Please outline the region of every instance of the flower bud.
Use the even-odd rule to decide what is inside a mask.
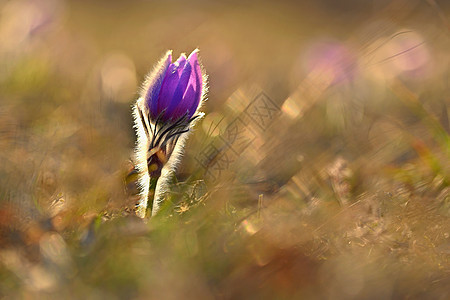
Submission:
[[[202,73],[198,59],[198,50],[194,50],[187,59],[183,53],[174,64],[172,61],[172,56],[170,50],[166,55],[155,74],[149,81],[152,81],[149,86],[145,94],[145,102],[150,112],[151,119],[155,121],[159,118],[164,122],[175,121],[185,116],[188,120],[193,116],[199,106],[202,95],[203,83]]]
[[[173,171],[178,158],[182,151],[186,135],[197,119],[203,115],[198,110],[205,96],[206,90],[206,78],[198,59],[198,50],[196,49],[187,57],[183,54],[172,64],[172,52],[168,51],[147,78],[139,98],[133,108],[133,112],[137,134],[137,143],[135,157],[135,163],[140,176],[139,182],[141,193],[137,211],[138,216],[145,217],[150,190],[155,188],[152,214],[155,214],[158,208],[164,184],[169,174]]]

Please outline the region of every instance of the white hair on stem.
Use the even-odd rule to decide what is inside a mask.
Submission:
[[[145,132],[144,125],[141,121],[139,110],[142,106],[143,98],[139,98],[133,108],[134,127],[136,131],[137,138],[134,156],[134,162],[136,167],[139,174],[138,187],[140,191],[139,196],[139,201],[137,207],[136,213],[139,217],[144,218],[146,213],[148,199],[150,178],[148,170],[147,161],[147,155],[149,144],[149,140]]]
[[[168,188],[170,177],[176,170],[176,168],[180,162],[182,157],[185,143],[191,131],[183,133],[179,136],[174,148],[173,152],[167,162],[164,166],[162,170],[160,178],[158,179],[155,191],[151,216],[156,215],[160,208],[161,204],[164,200],[165,194],[168,190]],[[198,113],[198,117],[189,125],[191,129],[199,119],[203,118],[204,113]]]
[[[172,52],[168,50],[163,57],[146,78],[146,79],[140,90],[140,96],[134,105],[132,113],[134,120],[134,127],[136,131],[137,138],[134,156],[134,162],[139,175],[138,184],[139,192],[139,199],[136,210],[137,216],[144,218],[147,212],[150,189],[150,182],[151,178],[147,160],[150,149],[151,142],[159,127],[165,125],[157,124],[150,119],[149,109],[145,99],[147,92],[151,86],[155,84],[164,63]],[[161,174],[157,180],[153,198],[153,204],[151,210],[151,216],[154,216],[159,211],[167,191],[171,174],[175,172],[176,167],[180,161],[186,140],[191,130],[197,121],[203,117],[204,113],[198,111],[206,100],[207,90],[207,76],[200,62],[199,63],[202,72],[202,92],[199,104],[194,114],[192,119],[187,121],[186,126],[187,131],[180,133],[169,139],[169,144],[172,144],[173,149],[167,153],[168,157],[161,170]]]

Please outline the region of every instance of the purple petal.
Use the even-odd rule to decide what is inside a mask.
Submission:
[[[192,104],[188,109],[189,113],[188,117],[190,118],[194,114],[198,107],[201,99],[202,89],[203,80],[200,66],[198,60],[197,49],[188,58],[189,63],[192,65],[193,69],[188,85],[188,89],[187,89],[183,99],[194,99],[190,103]]]
[[[184,91],[183,98],[179,100],[179,105],[175,107],[174,111],[171,113],[175,117],[180,117],[188,112],[188,118],[191,118],[197,109],[201,98],[202,86],[202,80],[201,69],[198,60],[198,50],[194,50],[191,54],[188,59],[188,65],[190,66],[189,79],[186,84],[183,80]]]
[[[184,54],[182,54],[177,60],[174,64],[178,64],[178,72],[181,73],[186,63],[186,58]]]
[[[157,103],[157,110],[158,114],[167,109],[171,102],[174,93],[177,86],[179,82],[180,77],[186,63],[186,59],[183,54],[175,63],[171,64],[166,72],[166,75],[162,84]],[[165,114],[164,112],[163,120],[167,121],[168,117],[167,110]]]
[[[191,99],[185,99],[188,101],[184,101],[183,96],[185,93],[191,76],[192,70],[192,66],[188,62],[184,68],[180,77],[178,84],[174,93],[170,104],[166,111],[168,116],[173,120],[176,120],[184,115],[191,105],[189,101]]]
[[[172,56],[169,50],[166,55],[161,61],[158,68],[154,72],[149,80],[149,87],[145,96],[145,100],[148,107],[150,111],[151,117],[154,118],[158,115],[157,108],[158,99],[162,84],[169,66],[172,60]]]

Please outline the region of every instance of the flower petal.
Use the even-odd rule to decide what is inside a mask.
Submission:
[[[191,76],[192,70],[192,66],[188,63],[186,63],[181,75],[177,86],[174,93],[170,104],[166,111],[168,116],[173,120],[177,120],[185,114],[191,105],[190,99],[185,99],[188,101],[183,101],[183,96],[185,93]]]
[[[156,118],[157,114],[157,107],[158,99],[161,87],[165,77],[167,71],[172,60],[172,56],[171,51],[168,51],[153,72],[151,76],[147,79],[148,81],[147,85],[148,85],[147,91],[145,95],[145,100],[146,104],[149,109],[152,118]]]
[[[189,56],[188,61],[192,66],[193,71],[190,78],[186,92],[182,100],[191,98],[194,101],[190,101],[191,105],[188,109],[189,113],[188,117],[191,118],[198,108],[201,99],[202,93],[203,83],[203,79],[201,70],[200,65],[198,61],[198,50],[196,50]]]
[[[166,72],[166,75],[162,84],[157,103],[157,109],[158,115],[166,110],[162,117],[165,122],[170,118],[167,113],[167,109],[171,102],[174,93],[177,86],[179,82],[180,77],[186,63],[186,59],[184,55],[181,55],[175,63],[171,64]]]

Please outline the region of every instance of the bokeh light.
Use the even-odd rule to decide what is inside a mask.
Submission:
[[[17,0],[0,2],[0,298],[11,299],[218,299],[449,299],[450,153],[449,90],[450,67],[449,2],[443,0],[321,1],[189,1],[136,1]],[[145,76],[168,49],[172,49],[175,57],[198,48],[210,87],[202,110],[206,113],[189,135],[179,167],[168,182],[162,211],[152,219],[140,220],[134,213],[138,190],[132,159],[135,139],[131,109]]]

